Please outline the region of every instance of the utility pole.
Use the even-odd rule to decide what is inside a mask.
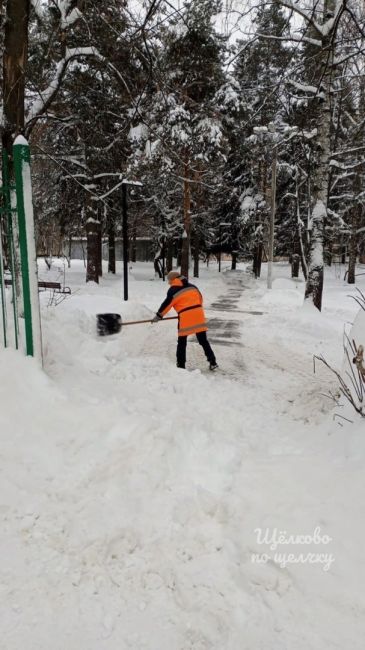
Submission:
[[[276,187],[277,165],[277,149],[276,144],[273,149],[272,171],[271,188],[271,206],[269,228],[268,256],[268,264],[267,287],[268,289],[272,289],[272,284],[274,249],[274,231],[275,225],[276,203]]]

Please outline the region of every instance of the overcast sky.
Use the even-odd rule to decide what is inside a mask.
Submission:
[[[257,6],[259,0],[223,0],[223,10],[217,21],[217,25],[224,34],[228,34],[232,33],[233,37],[237,38],[242,31],[247,28],[250,23],[249,15],[253,8]],[[129,0],[129,7],[141,18],[146,15],[146,0]],[[177,9],[183,8],[184,0],[169,0],[169,4]]]

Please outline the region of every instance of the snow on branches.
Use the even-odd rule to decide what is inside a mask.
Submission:
[[[92,47],[79,47],[77,48],[66,49],[66,54],[58,63],[53,77],[47,88],[43,91],[39,91],[39,98],[35,100],[28,110],[26,124],[28,125],[35,120],[46,111],[59,89],[68,65],[72,60],[83,57],[88,57],[92,56],[104,62],[104,59],[96,48]]]
[[[56,0],[56,3],[61,15],[60,25],[61,29],[65,29],[69,27],[75,23],[82,15],[82,14],[77,6],[74,6],[75,4],[73,0]]]
[[[40,21],[43,21],[46,15],[46,12],[41,0],[31,0],[31,4],[34,10],[37,17]]]

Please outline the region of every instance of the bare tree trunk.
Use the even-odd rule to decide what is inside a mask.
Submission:
[[[332,28],[323,36],[321,54],[319,58],[317,79],[321,91],[319,114],[317,123],[318,141],[318,162],[313,189],[313,206],[310,225],[311,235],[309,254],[308,274],[305,293],[305,298],[311,300],[317,309],[321,311],[323,290],[324,268],[323,250],[324,246],[324,228],[327,215],[328,189],[329,174],[328,167],[330,152],[331,118],[331,77],[333,73],[335,40],[333,31],[337,25],[336,20]],[[325,0],[323,10],[324,22],[328,19],[329,15],[334,14],[336,0]]]
[[[70,233],[68,240],[68,258],[67,260],[68,268],[71,268],[71,264],[72,246],[72,236]]]
[[[99,284],[99,243],[100,223],[91,217],[86,223],[87,243],[87,261],[86,282],[93,281]]]
[[[327,260],[327,264],[330,268],[332,266],[333,256],[333,244],[332,240],[329,240],[328,243],[328,251]]]
[[[363,205],[361,197],[362,189],[362,183],[364,168],[363,164],[361,167],[358,167],[354,177],[353,186],[355,203],[351,210],[350,230],[349,251],[349,255],[348,276],[347,280],[349,284],[355,284],[356,268],[356,260],[358,252],[359,240],[358,230],[362,222],[363,212]],[[360,88],[359,106],[358,113],[359,123],[364,124],[365,112],[365,81],[362,77]]]
[[[199,270],[200,248],[200,239],[198,231],[194,231],[194,253],[193,251],[194,259],[194,269],[193,271],[194,277],[199,277]]]
[[[137,221],[138,220],[134,219],[132,229],[131,251],[131,262],[135,263],[137,260]]]
[[[166,269],[167,273],[172,270],[173,266],[173,242],[170,238],[167,242],[166,266]]]
[[[297,278],[299,277],[300,259],[300,255],[296,253],[295,252],[292,256],[291,269],[291,277],[293,278]]]
[[[162,266],[161,268],[160,261],[160,250],[156,255],[154,259],[154,269],[156,274],[158,275],[159,279],[162,279],[163,277]]]
[[[345,265],[346,263],[346,246],[343,244],[342,243],[341,250],[341,264]]]
[[[2,18],[5,14],[5,26],[1,25],[4,31],[3,54],[3,82],[2,86],[3,96],[3,107],[2,142],[3,148],[7,151],[9,168],[8,169],[9,183],[14,186],[13,152],[12,147],[15,137],[23,131],[24,125],[25,70],[27,62],[28,46],[29,0],[7,0],[5,12],[3,8],[3,1],[0,6]],[[13,279],[16,289],[16,294],[21,306],[21,285],[20,278],[21,268],[17,221],[15,217],[12,223],[14,247],[13,252],[14,258]],[[15,190],[10,190],[10,199],[12,208],[16,208]]]
[[[294,236],[294,241],[292,258],[291,265],[291,274],[293,278],[299,278],[299,270],[302,257],[302,249],[303,245],[301,239],[300,223],[297,223]]]
[[[231,252],[232,257],[231,270],[236,270],[237,266],[237,261],[239,249],[239,242],[238,225],[236,219],[235,219],[232,225],[232,254]]]
[[[4,123],[2,137],[3,145],[7,150],[11,161],[13,138],[24,130],[24,105],[25,71],[27,62],[28,42],[29,0],[8,0],[6,6],[6,15],[3,62],[3,87],[4,109]]]
[[[114,223],[112,220],[109,224],[108,235],[108,273],[116,274],[116,258],[115,235],[115,230]]]
[[[199,166],[195,173],[196,187],[196,215],[194,220],[193,233],[193,256],[194,262],[193,273],[194,277],[199,277],[200,249],[201,242],[200,233],[200,216],[202,208],[203,202],[203,190],[201,182],[202,178],[202,172]]]
[[[102,266],[102,231],[101,224],[99,225],[98,238],[98,273],[99,277],[102,277],[103,273]]]
[[[349,254],[348,269],[347,280],[348,284],[355,284],[356,256],[357,258],[357,216],[358,206],[354,206],[351,211],[352,212],[351,219],[351,233],[349,243]]]
[[[182,259],[182,241],[180,246],[180,244],[178,245],[177,254],[177,267],[181,267]]]
[[[323,237],[324,221],[327,213],[326,206],[321,199],[317,199],[315,206],[315,210],[312,214],[312,222],[311,241],[309,255],[309,262],[308,275],[305,293],[305,299],[311,299],[315,307],[320,310],[322,305],[323,279],[324,272],[323,257]]]
[[[256,210],[255,219],[255,233],[256,241],[254,249],[253,264],[253,272],[256,278],[259,278],[261,274],[261,267],[263,255],[263,224],[266,220],[267,214],[266,207],[263,211],[261,207]],[[267,161],[264,159],[259,159],[258,166],[258,186],[263,198],[267,197]]]
[[[362,210],[362,206],[358,198],[357,201],[351,209],[350,229],[349,252],[348,273],[347,280],[348,284],[355,284],[356,263],[358,248],[358,229],[361,222]],[[359,170],[356,174],[354,181],[354,194],[355,200],[361,192],[361,181]]]
[[[191,224],[191,207],[190,184],[189,177],[190,179],[190,172],[188,154],[186,152],[184,167],[184,190],[183,195],[184,199],[183,204],[184,231],[182,243],[181,260],[181,274],[187,278],[189,274],[189,256],[190,246]]]
[[[263,244],[264,243],[260,242],[255,246],[253,262],[253,272],[256,278],[259,278],[261,274],[262,255],[263,253]]]
[[[181,260],[181,273],[184,277],[188,278],[189,272],[189,239],[188,235],[184,229],[183,237],[182,237]]]

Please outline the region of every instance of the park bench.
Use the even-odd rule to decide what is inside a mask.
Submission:
[[[58,282],[51,282],[39,280],[38,283],[38,287],[39,291],[44,291],[48,290],[51,292],[51,296],[49,304],[59,304],[67,295],[71,295],[71,291],[70,287],[63,286]],[[5,278],[5,286],[12,286],[12,279],[8,278]]]

